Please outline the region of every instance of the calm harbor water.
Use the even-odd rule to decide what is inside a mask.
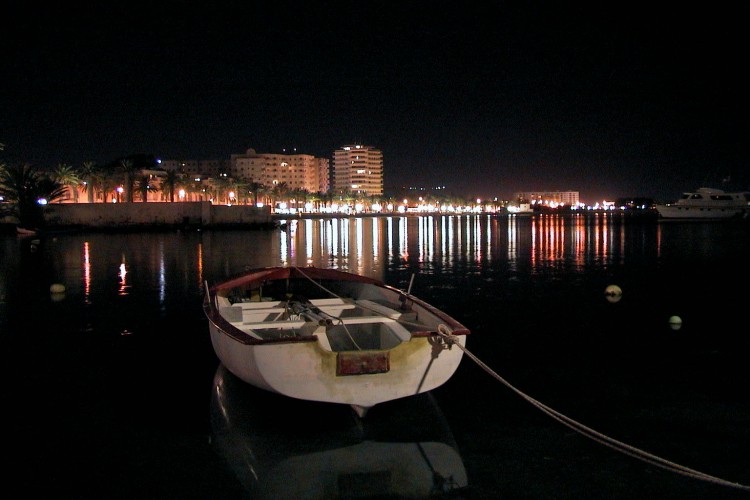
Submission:
[[[664,470],[598,444],[550,418],[466,357],[453,379],[427,396],[380,405],[360,423],[346,407],[288,400],[244,386],[223,371],[213,353],[201,307],[203,285],[251,267],[279,265],[311,265],[333,267],[371,276],[413,293],[455,317],[472,331],[466,347],[518,390],[594,430],[675,463],[732,482],[750,485],[750,406],[746,285],[750,276],[750,225],[745,222],[663,222],[600,215],[512,217],[472,216],[291,219],[282,230],[50,234],[37,239],[0,235],[0,338],[4,370],[6,477],[26,495],[68,498],[418,498],[443,490],[455,498],[749,498],[748,492]],[[608,301],[604,291],[612,283],[624,291],[619,301]],[[64,294],[50,294],[51,284],[64,284]],[[388,467],[390,461],[408,472],[401,477]],[[671,315],[683,319],[679,330],[669,325]]]

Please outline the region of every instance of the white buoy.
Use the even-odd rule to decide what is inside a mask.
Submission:
[[[671,329],[674,330],[678,330],[681,328],[682,324],[682,319],[678,316],[674,315],[669,318],[669,324]]]
[[[55,283],[50,286],[50,292],[54,294],[57,294],[64,293],[66,289],[64,285],[59,283]]]
[[[622,295],[622,291],[620,287],[616,285],[610,285],[605,288],[605,296],[609,302],[613,303],[619,301]]]

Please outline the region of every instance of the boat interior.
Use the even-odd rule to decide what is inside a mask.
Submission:
[[[414,332],[431,330],[430,326],[420,322],[416,311],[411,307],[404,308],[400,302],[393,303],[387,300],[359,299],[337,297],[308,299],[294,295],[286,300],[259,300],[245,299],[234,303],[225,297],[217,296],[217,304],[220,314],[232,325],[247,335],[258,340],[293,340],[316,336],[323,349],[337,352],[344,351],[390,349],[403,342],[410,340]],[[431,315],[423,310],[420,314],[424,318]]]

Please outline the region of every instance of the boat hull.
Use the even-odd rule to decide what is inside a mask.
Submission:
[[[297,399],[350,405],[361,416],[377,404],[426,392],[439,387],[452,377],[461,362],[468,330],[454,319],[418,298],[373,279],[335,270],[308,267],[304,268],[270,268],[254,270],[206,289],[204,310],[208,319],[211,344],[222,365],[238,378],[255,387]]]
[[[703,187],[693,192],[683,193],[682,198],[673,203],[665,204],[657,204],[655,208],[659,214],[660,218],[668,219],[722,220],[727,219],[746,218],[750,210],[750,192],[726,192],[720,189]]]
[[[381,352],[388,357],[389,365],[387,372],[340,375],[338,368],[342,354],[324,348],[317,338],[306,342],[298,342],[250,345],[239,343],[213,322],[210,328],[212,346],[223,365],[238,378],[256,387],[299,399],[345,404],[365,408],[369,408],[380,403],[429,391],[442,385],[454,374],[463,356],[463,351],[457,346],[450,346],[433,337],[414,337],[387,351],[366,351],[373,356]],[[460,336],[455,339],[461,346],[465,346],[466,336]]]
[[[657,205],[656,208],[661,218],[670,219],[692,219],[715,220],[720,220],[746,217],[748,212],[743,208],[707,207],[688,207],[673,205]]]

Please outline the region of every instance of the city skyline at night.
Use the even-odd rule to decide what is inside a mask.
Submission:
[[[108,162],[133,154],[151,154],[163,158],[220,159],[249,148],[268,153],[285,149],[328,159],[341,144],[370,143],[383,152],[385,190],[439,184],[466,197],[510,197],[516,192],[537,190],[580,191],[582,199],[597,200],[631,196],[671,199],[700,186],[720,187],[729,178],[733,188],[748,189],[744,79],[738,76],[742,34],[736,12],[632,5],[621,8],[540,2],[532,6],[501,3],[461,6],[445,2],[302,4],[287,2],[234,6],[185,6],[169,3],[150,6],[68,4],[43,8],[32,3],[9,13],[0,87],[0,143],[6,144],[0,161],[79,165],[85,161]]]

